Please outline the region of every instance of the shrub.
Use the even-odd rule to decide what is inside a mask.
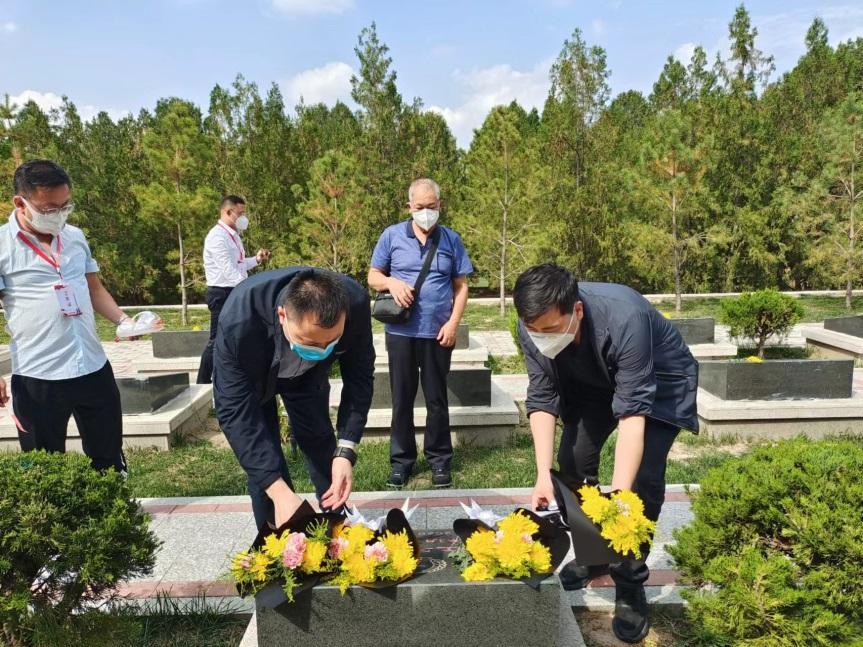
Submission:
[[[91,468],[89,459],[81,455],[38,452],[0,454],[0,617],[0,640],[13,645],[25,645],[33,642],[33,631],[40,626],[62,625],[91,602],[109,597],[121,580],[152,572],[157,541],[148,528],[146,517],[131,495],[124,478],[113,470],[101,473]]]
[[[792,297],[771,289],[756,292],[744,293],[735,298],[722,300],[720,304],[720,320],[730,327],[729,336],[736,338],[752,338],[756,344],[757,356],[763,359],[765,342],[773,335],[784,336],[803,317],[803,309],[799,302]]]
[[[851,644],[863,635],[863,474],[863,446],[851,440],[810,441],[798,439],[756,449],[709,472],[692,498],[693,522],[674,533],[677,543],[669,549],[686,581],[695,585],[694,590],[683,592],[689,603],[687,614],[698,631],[701,644],[716,646],[734,645],[795,646]]]

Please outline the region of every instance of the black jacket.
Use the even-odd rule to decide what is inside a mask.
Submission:
[[[602,376],[613,391],[612,413],[617,418],[634,415],[642,415],[666,422],[683,429],[698,432],[696,397],[698,378],[698,365],[676,328],[636,291],[626,286],[616,284],[584,282],[579,284],[580,297],[588,324],[585,328],[590,336],[582,338],[581,343],[589,343],[593,349]],[[519,322],[519,337],[526,361],[529,377],[526,405],[528,415],[535,411],[544,411],[561,418],[565,423],[578,418],[573,384],[561,384],[557,365],[561,357],[552,360],[542,355],[530,339],[523,324]]]
[[[282,352],[287,347],[277,313],[281,294],[292,279],[307,267],[292,267],[260,273],[242,282],[231,292],[220,314],[214,352],[213,386],[217,416],[221,427],[245,471],[263,490],[280,477],[278,450],[267,440],[271,433],[266,425],[262,407],[274,398]],[[331,355],[297,380],[327,380],[331,366],[335,360],[339,361],[343,385],[336,426],[340,438],[357,442],[361,439],[372,398],[375,353],[372,338],[369,294],[357,282],[346,276],[338,274],[347,289],[350,305],[343,334]]]

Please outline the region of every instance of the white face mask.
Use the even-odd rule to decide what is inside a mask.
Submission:
[[[541,333],[528,331],[528,335],[541,354],[553,360],[564,348],[574,341],[576,332],[567,332],[575,319],[575,311],[573,314],[566,328],[566,332],[556,333]]]
[[[427,208],[418,211],[412,212],[412,217],[418,226],[425,231],[427,231],[434,227],[439,218],[439,211],[437,210]]]
[[[241,232],[246,230],[249,225],[249,218],[245,215],[240,215],[235,222],[236,229]]]
[[[74,208],[73,204],[44,214],[38,211],[26,200],[24,200],[29,216],[31,226],[37,231],[41,233],[56,236],[61,232],[64,227],[69,216]]]

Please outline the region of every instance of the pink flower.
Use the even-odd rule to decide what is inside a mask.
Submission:
[[[349,543],[347,539],[340,537],[331,540],[328,550],[329,557],[333,559],[339,559],[342,553],[347,547]]]
[[[388,552],[386,546],[381,542],[379,541],[365,547],[364,556],[367,559],[373,559],[379,562],[385,562],[388,558]]]
[[[302,563],[306,542],[306,536],[302,533],[290,533],[284,550],[282,555],[284,566],[291,569],[296,568]]]
[[[522,538],[524,543],[529,544],[535,543],[534,542],[534,541],[531,534],[529,533],[524,533]]]
[[[251,557],[250,555],[246,555],[241,559],[240,563],[241,567],[245,570],[249,570],[251,563]]]

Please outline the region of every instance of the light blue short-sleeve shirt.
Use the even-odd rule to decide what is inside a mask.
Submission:
[[[451,316],[453,305],[453,279],[473,273],[473,267],[460,236],[449,228],[439,225],[440,236],[436,254],[431,263],[429,273],[423,285],[413,308],[411,317],[406,324],[386,324],[385,329],[387,333],[422,338],[436,338],[441,328]],[[412,228],[412,219],[391,226],[384,230],[373,252],[371,266],[410,285],[415,284],[431,245],[431,237],[421,246]]]
[[[100,271],[83,233],[78,227],[66,225],[59,236],[61,244],[60,269],[62,280],[74,293],[81,315],[67,318],[62,313],[53,287],[62,281],[56,269],[37,254],[19,238],[20,228],[14,211],[6,224],[0,227],[0,294],[6,319],[6,328],[11,338],[10,349],[13,374],[48,380],[68,379],[90,374],[102,368],[108,359],[96,332],[95,317],[85,274]],[[57,240],[55,236],[52,246],[56,258]],[[34,237],[21,233],[38,246]]]

